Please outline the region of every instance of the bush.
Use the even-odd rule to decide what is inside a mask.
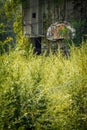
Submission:
[[[18,51],[16,50],[7,54],[0,56],[0,112],[0,130],[30,130],[28,129],[35,130],[86,130],[87,126],[87,70],[87,44],[83,43],[80,47],[76,47],[72,46],[71,49],[71,53],[69,58],[67,59],[66,57],[62,57],[61,53],[59,52],[54,55],[52,53],[48,56],[44,55],[40,56],[32,55],[29,51],[29,55],[25,55],[24,51]]]

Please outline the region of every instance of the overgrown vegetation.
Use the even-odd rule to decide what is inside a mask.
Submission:
[[[0,58],[0,130],[30,130],[28,129],[35,130],[86,130],[87,128],[87,43],[82,43],[81,47],[76,47],[72,46],[71,49],[70,57],[67,59],[66,57],[62,56],[60,52],[57,52],[54,56],[52,53],[48,56],[43,55],[39,56],[33,55],[32,53],[32,49],[28,54],[25,50],[19,49],[18,48],[14,51],[9,52],[9,54],[3,54]]]
[[[22,0],[0,0],[0,58],[0,130],[86,130],[87,128],[87,43],[83,43],[78,47],[70,46],[70,57],[62,56],[60,50],[54,54],[50,53],[49,56],[45,54],[38,56],[34,54],[30,43],[29,39],[25,39],[22,35],[22,26],[21,19],[22,15],[20,2],[21,4]],[[85,23],[81,21],[82,22],[73,21],[73,25],[75,26],[76,30],[76,36],[75,43],[81,43]],[[47,22],[47,18],[45,27],[48,28],[48,23],[50,26],[50,18]],[[61,1],[55,0],[56,8]],[[10,45],[14,46],[14,43],[16,43],[15,47],[12,49]],[[50,45],[54,46],[52,42]],[[47,46],[47,40],[46,43]],[[81,4],[82,6],[82,1]],[[50,48],[49,51],[50,52]]]

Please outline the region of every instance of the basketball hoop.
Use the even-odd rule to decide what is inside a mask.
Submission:
[[[75,35],[75,29],[74,28],[70,26],[70,24],[66,22],[62,23],[59,23],[58,22],[51,24],[52,25],[48,28],[47,33],[47,39],[51,41],[55,41],[62,40],[67,39],[65,40],[69,39],[73,39],[73,38]]]

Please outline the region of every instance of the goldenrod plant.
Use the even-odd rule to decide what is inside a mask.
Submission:
[[[49,56],[45,56],[45,54],[38,56],[34,54],[33,55],[31,50],[27,56],[22,52],[24,51],[15,50],[8,53],[10,54],[4,53],[4,54],[0,56],[0,130],[56,130],[86,130],[87,128],[87,43],[82,43],[82,45],[78,47],[75,47],[74,45],[70,47],[70,57],[66,58],[65,56],[62,56],[61,52],[58,51],[56,54],[49,54]]]

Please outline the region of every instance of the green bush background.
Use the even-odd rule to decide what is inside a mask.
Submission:
[[[18,50],[12,51],[8,54],[3,54],[0,58],[0,130],[86,130],[87,128],[87,43],[82,43],[81,47],[76,47],[72,46],[71,48],[70,57],[68,58],[64,57],[60,52],[57,52],[54,56],[51,52],[49,56],[45,56],[45,54],[40,56],[33,55],[31,50],[27,55],[27,52],[23,50]]]

